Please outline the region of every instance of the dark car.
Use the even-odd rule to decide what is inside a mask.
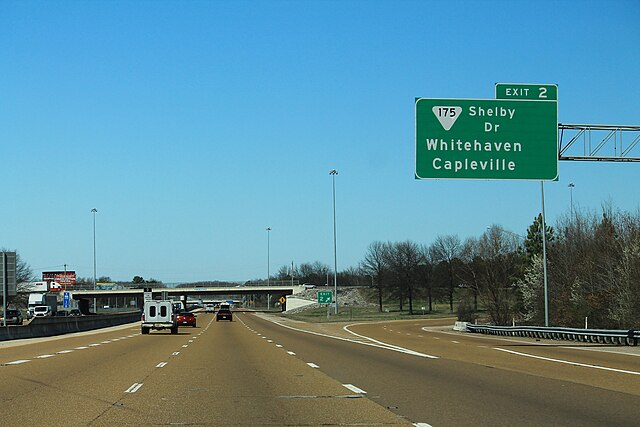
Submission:
[[[7,309],[6,312],[6,324],[22,325],[23,323],[23,319],[21,311],[16,309]]]
[[[55,314],[56,317],[67,317],[69,315],[68,311],[64,310],[57,310]]]
[[[69,316],[82,316],[82,314],[80,310],[78,309],[71,309],[69,312]]]
[[[216,321],[222,320],[226,320],[233,321],[232,317],[233,317],[231,310],[226,308],[220,308],[216,314]]]
[[[181,312],[177,314],[177,324],[180,326],[189,326],[196,327],[196,317],[193,313],[184,311],[186,312]]]

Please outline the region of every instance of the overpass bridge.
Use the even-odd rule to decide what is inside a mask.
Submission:
[[[190,296],[193,299],[200,299],[207,300],[207,297],[219,297],[226,296],[237,297],[252,295],[271,295],[277,298],[296,294],[304,290],[303,286],[297,285],[280,285],[276,286],[246,286],[224,287],[203,287],[181,288],[152,288],[152,299],[160,298],[162,294],[166,292],[169,297],[176,297],[183,301],[187,301]],[[123,298],[130,301],[135,300],[137,306],[142,306],[144,295],[144,289],[114,289],[112,290],[69,290],[70,296],[73,300],[78,300],[80,308],[83,313],[88,313],[89,300],[98,299],[102,301],[109,298]]]

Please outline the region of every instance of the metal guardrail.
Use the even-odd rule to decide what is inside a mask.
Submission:
[[[603,344],[622,345],[637,346],[640,339],[640,330],[612,330],[590,329],[563,328],[528,326],[503,326],[481,325],[466,323],[467,332],[506,336],[527,337],[543,339],[564,340]]]

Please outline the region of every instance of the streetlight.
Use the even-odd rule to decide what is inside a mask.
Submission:
[[[93,213],[93,280],[94,294],[96,290],[96,213],[98,212],[96,208],[94,208],[90,211]],[[94,295],[94,310],[97,314],[97,306],[96,304],[97,300]]]
[[[337,276],[337,254],[336,231],[336,212],[335,189],[335,177],[338,173],[338,170],[333,169],[328,172],[332,176],[333,198],[333,230],[334,252],[334,291],[335,299],[334,297],[335,305],[335,315],[339,314],[338,313]]]
[[[270,233],[271,229],[272,228],[268,227],[266,228],[268,239],[268,249],[267,253],[268,257],[267,265],[268,273],[267,278],[267,282],[268,288],[270,285]],[[268,293],[267,295],[268,311],[270,308],[270,296]]]
[[[572,195],[573,189],[575,186],[576,185],[572,182],[571,181],[568,185],[568,186],[570,190],[570,201],[571,213],[571,217],[573,217],[573,197]]]

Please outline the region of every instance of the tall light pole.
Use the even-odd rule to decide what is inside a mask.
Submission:
[[[268,227],[266,229],[268,238],[267,253],[267,268],[268,272],[267,277],[267,282],[268,288],[270,285],[270,233],[271,229],[272,228]],[[268,311],[270,308],[270,296],[268,293],[267,295]]]
[[[573,197],[572,195],[573,189],[575,186],[576,185],[572,182],[571,181],[568,185],[568,186],[570,190],[570,200],[571,216],[573,219]]]
[[[335,303],[334,308],[335,308],[334,312],[337,316],[338,312],[338,306],[337,283],[337,242],[336,235],[336,210],[335,187],[335,177],[338,173],[338,170],[333,169],[328,172],[332,176],[333,198],[333,232],[334,254],[334,299]]]
[[[94,208],[90,211],[93,213],[93,283],[94,293],[96,289],[96,215],[98,209]],[[94,297],[94,310],[97,314],[97,307],[96,303],[97,301],[96,297]]]

